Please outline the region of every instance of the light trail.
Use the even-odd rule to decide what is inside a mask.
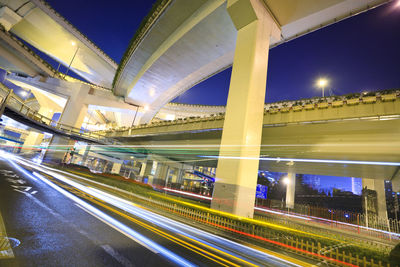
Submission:
[[[84,208],[91,213],[95,215],[103,221],[125,235],[148,249],[154,253],[160,254],[173,262],[180,266],[185,266],[192,267],[197,266],[183,258],[156,243],[130,228],[113,218],[91,205],[65,190],[51,182],[38,173],[33,172],[34,176],[19,166],[11,159],[5,159],[12,164],[11,165],[16,168],[23,173],[28,177],[37,181],[37,178],[51,187],[63,195],[70,199]]]
[[[254,210],[256,210],[270,213],[275,214],[291,217],[305,220],[310,220],[312,219],[301,217],[303,216],[292,215],[294,214],[280,212],[272,210],[265,209],[257,207],[254,207]]]
[[[184,235],[204,245],[215,246],[209,242],[214,242],[222,246],[227,246],[233,250],[238,250],[245,255],[250,255],[260,257],[264,260],[270,257],[272,257],[259,251],[227,239],[198,229],[162,216],[141,208],[137,205],[124,199],[118,197],[99,190],[94,188],[91,188],[99,194],[98,197],[106,197],[108,202],[132,214],[143,218],[152,223],[169,230],[178,234]],[[214,247],[226,253],[233,253],[220,247]],[[198,237],[204,238],[200,240]],[[240,256],[234,254],[236,257]],[[209,241],[204,241],[204,239]]]
[[[368,227],[364,226],[359,226],[352,224],[323,218],[305,215],[300,214],[296,214],[296,215],[298,219],[309,220],[305,217],[311,218],[315,220],[319,220],[334,223],[345,225],[356,228],[358,227],[365,230],[374,232],[378,232],[386,234],[393,236],[397,236],[400,237],[400,234],[393,232]],[[34,166],[29,162],[26,161],[22,159],[19,159],[13,155],[5,152],[2,152],[8,154],[9,157],[14,158],[20,162],[22,164],[27,164],[31,167],[34,167],[39,168],[39,167],[38,165]],[[180,202],[181,202],[186,205],[193,206],[194,208],[198,208],[204,210],[208,210],[208,209],[204,207],[173,199],[173,201]],[[263,211],[271,213],[274,213],[278,215],[282,215],[286,216],[288,214],[283,212],[275,211],[271,212],[271,210],[265,209]],[[64,174],[76,176],[77,178],[81,178],[80,177],[63,171],[57,170],[59,172],[66,173]],[[25,170],[14,163],[16,167],[26,172]],[[40,166],[41,170],[42,168],[51,169],[51,168],[44,166]],[[236,217],[229,214],[221,214],[224,215],[228,215],[231,217]],[[256,207],[254,208],[260,211],[261,208]],[[197,197],[203,197],[198,195],[197,195]],[[289,231],[294,229],[286,229],[289,230]],[[166,197],[164,198],[168,199],[170,198]],[[209,198],[207,197],[203,196],[205,197],[203,198]],[[279,227],[282,228],[286,228],[284,227]],[[275,226],[269,225],[273,227]],[[327,237],[323,237],[321,238],[325,238]],[[34,176],[33,179],[35,179]],[[179,190],[174,190],[177,191]]]
[[[199,155],[199,157],[207,158],[220,159],[246,159],[250,160],[271,161],[275,161],[280,162],[278,161],[287,162],[294,162],[317,163],[324,163],[345,164],[368,165],[394,166],[400,166],[400,162],[390,162],[368,161],[363,161],[341,160],[335,160],[313,159],[307,159],[289,158],[271,157],[273,158],[263,157],[247,157],[225,156],[209,156]]]
[[[365,230],[383,233],[386,234],[393,236],[400,237],[400,234],[393,232],[383,230],[374,228],[371,228],[364,226],[332,220],[324,218],[306,215],[290,212],[290,213],[278,211],[277,210],[269,209],[258,207],[254,207],[254,210],[257,210],[263,212],[284,216],[300,219],[308,221],[315,220],[323,221],[335,224],[345,225],[354,228],[359,228]],[[178,190],[176,190],[164,187],[163,190],[164,190],[179,194],[191,196],[202,199],[208,200],[212,200],[212,197],[208,197],[197,194],[187,192]]]
[[[205,239],[209,238],[210,234],[216,240],[217,236],[202,231],[202,239],[197,238],[187,233],[188,229],[193,233],[199,232],[199,229],[190,227],[179,223],[181,228],[179,230],[176,226],[177,222],[155,214],[134,206],[135,204],[125,200],[93,188],[88,187],[73,181],[62,175],[49,171],[44,171],[44,172],[69,185],[110,204],[131,214],[137,216],[161,227],[181,235],[202,246],[205,246],[209,249],[214,250],[236,260],[243,262],[247,265],[255,265],[247,260],[231,251],[228,251],[219,246],[216,246],[204,240]],[[230,249],[235,250],[247,248],[241,244],[239,247],[237,243],[230,241]],[[278,264],[275,260],[271,262],[270,256],[259,251],[263,260],[268,260],[272,263]],[[226,246],[227,239],[219,238],[219,245]],[[243,254],[248,255],[248,251],[241,251]],[[295,264],[289,263],[293,266],[300,266]],[[255,249],[251,249],[254,255]]]
[[[145,214],[147,213],[143,213],[143,210],[137,211],[132,210],[132,203],[122,199],[115,200],[116,197],[101,191],[91,188],[95,191],[90,192],[90,195],[101,194],[94,197],[100,197],[105,201],[117,207],[118,207],[116,203],[112,203],[113,199],[118,202],[120,203],[125,201],[125,205],[124,203],[120,208],[132,214],[136,212],[135,215],[143,218],[152,223],[159,225],[166,222],[162,222],[159,218],[155,219],[150,218]],[[266,242],[275,243],[281,246],[286,246],[292,248],[292,247],[276,241],[267,239],[259,236],[255,236],[250,234],[226,227],[219,225],[218,226],[218,227],[227,228],[227,230],[241,234],[250,236],[254,238],[266,241]],[[195,242],[199,242],[203,245],[207,246],[210,244],[202,240],[200,241],[196,240],[196,237],[190,236],[186,233],[186,238],[188,238]],[[338,260],[333,259],[322,255],[318,255],[316,254],[314,255],[331,261],[336,261]],[[352,266],[354,266],[353,265],[345,263],[345,262],[338,261],[339,262],[345,265]],[[310,252],[306,251],[302,251],[303,253],[310,254]],[[173,225],[177,225],[177,222],[173,221]],[[70,180],[64,176],[61,176],[65,179]],[[219,248],[221,254],[221,251],[224,252],[224,250]],[[197,232],[200,230],[196,229],[193,231]],[[53,172],[49,172],[53,177]],[[161,225],[165,228],[169,226]],[[293,249],[298,250],[300,250],[294,247],[293,248]],[[58,179],[60,178],[58,177],[54,177]],[[180,231],[175,229],[174,231]],[[181,233],[177,232],[177,233],[182,235]],[[209,232],[205,234],[209,235]],[[86,189],[88,188],[84,186]],[[228,252],[226,253],[230,253],[232,252]],[[117,204],[120,205],[122,204]],[[129,206],[124,206],[127,205]]]
[[[93,188],[88,187],[73,181],[62,175],[31,164],[26,162],[21,161],[20,163],[37,169],[69,185],[110,204],[127,212],[133,215],[144,219],[165,229],[169,230],[185,237],[198,245],[205,246],[209,249],[218,251],[218,253],[223,254],[238,261],[246,262],[246,265],[254,265],[246,259],[232,251],[233,250],[245,255],[251,255],[261,260],[268,261],[272,264],[283,266],[304,266],[304,264],[299,265],[291,262],[280,257],[269,255],[263,252],[237,243],[229,240],[198,229],[172,220],[145,210],[136,206],[132,203],[125,200],[98,190]],[[56,187],[60,190],[66,191],[49,181],[41,175],[35,172],[34,175],[53,187]],[[227,249],[222,248],[227,246]],[[216,245],[212,243],[218,243]]]
[[[45,183],[62,194],[86,209],[92,213],[99,217],[108,224],[111,225],[119,231],[130,238],[148,249],[153,252],[157,254],[159,253],[173,262],[181,266],[196,266],[185,259],[179,256],[156,243],[137,232],[128,227],[96,208],[72,194],[51,182],[40,174],[33,172],[33,174]]]
[[[165,187],[161,189],[163,189],[163,190],[176,193],[180,194],[194,197],[208,200],[212,200],[212,197],[209,197],[201,195],[188,192],[176,190]]]
[[[253,209],[258,210],[264,212],[271,213],[279,215],[287,216],[300,219],[307,220],[316,220],[328,222],[333,224],[337,224],[344,225],[354,228],[359,228],[361,229],[370,231],[383,233],[392,236],[400,237],[400,234],[398,233],[382,230],[374,228],[370,228],[365,226],[357,225],[329,219],[318,217],[300,214],[291,212],[292,213],[287,213],[274,210],[257,207]]]

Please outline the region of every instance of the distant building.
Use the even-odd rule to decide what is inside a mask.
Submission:
[[[318,192],[321,188],[321,183],[320,176],[316,175],[303,175],[303,182],[308,185],[314,189],[318,190]]]
[[[362,191],[362,182],[361,178],[359,178],[351,177],[351,191],[352,193],[357,195],[361,195]]]

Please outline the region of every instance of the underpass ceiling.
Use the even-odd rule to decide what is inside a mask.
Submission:
[[[372,164],[336,163],[316,162],[310,163],[298,161],[304,159],[352,161],[387,162],[400,163],[400,141],[398,137],[400,133],[400,118],[391,120],[347,121],[300,125],[290,125],[279,127],[265,127],[263,131],[261,153],[261,157],[272,160],[260,160],[260,169],[275,171],[286,172],[291,168],[298,173],[353,177],[359,177],[379,179],[390,179],[395,172],[396,166],[391,166]],[[144,154],[151,153],[158,154],[179,161],[191,161],[196,160],[207,166],[217,167],[215,156],[218,156],[221,134],[221,130],[217,131],[206,131],[198,133],[180,133],[148,136],[119,138],[124,144],[125,151],[120,156],[129,159],[131,151],[143,150]],[[278,159],[293,158],[293,163],[282,160]],[[234,149],[232,155],[236,155]]]
[[[106,87],[111,88],[112,80],[118,65],[81,33],[44,2],[39,0],[22,1],[18,0],[13,1],[1,0],[0,5],[6,5],[20,16],[22,19],[9,30],[17,36],[66,66],[70,64],[71,60],[76,52],[76,56],[71,66],[71,69],[87,80],[95,84]]]
[[[236,37],[236,30],[226,10],[226,1],[190,1],[191,7],[187,7],[187,2],[182,0],[172,2],[155,23],[149,29],[145,36],[137,47],[133,49],[117,80],[114,90],[119,96],[125,94],[128,101],[141,106],[148,106],[148,110],[142,115],[141,122],[149,122],[164,105],[196,84],[226,68],[232,64]],[[281,40],[272,40],[271,46],[300,36],[386,2],[386,0],[329,0],[325,1],[315,0],[265,0],[264,3],[283,31]]]

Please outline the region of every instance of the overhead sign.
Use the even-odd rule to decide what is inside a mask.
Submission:
[[[256,193],[256,198],[266,199],[267,197],[268,188],[267,186],[258,184],[257,186]]]

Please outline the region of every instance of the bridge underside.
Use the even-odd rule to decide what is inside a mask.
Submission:
[[[27,126],[35,129],[41,132],[44,132],[49,133],[55,135],[62,136],[73,139],[74,140],[92,143],[100,143],[96,140],[89,139],[73,133],[70,133],[64,129],[56,129],[45,124],[37,121],[34,119],[30,118],[25,115],[18,112],[6,106],[3,114],[12,119]]]
[[[194,1],[176,0],[157,12],[158,17],[148,28],[143,30],[141,37],[127,50],[127,57],[122,61],[121,70],[116,77],[114,91],[117,95],[124,95],[127,101],[144,107],[140,113],[142,123],[149,122],[163,106],[198,83],[232,65],[236,42],[237,32],[226,8],[226,1],[220,0],[198,0]],[[274,46],[358,13],[385,2],[381,0],[373,0],[361,1],[349,0],[345,1],[341,0],[322,1],[316,0],[305,1],[301,0],[281,1],[275,1],[263,0],[264,4],[274,18],[281,29],[281,39],[271,38],[270,47]]]
[[[386,120],[372,119],[370,120],[362,120],[296,125],[290,125],[278,127],[264,127],[262,139],[261,156],[267,160],[260,160],[260,169],[281,172],[288,172],[289,168],[296,173],[379,179],[391,180],[396,173],[397,166],[392,166],[373,164],[353,164],[349,162],[318,162],[319,160],[385,162],[400,162],[400,141],[398,137],[400,133],[400,119]],[[200,132],[174,133],[168,134],[137,137],[118,137],[119,141],[133,146],[122,153],[117,151],[119,157],[128,159],[132,152],[161,155],[177,161],[188,162],[194,162],[198,165],[216,167],[222,130],[208,130]],[[315,159],[317,162],[302,162],[303,159]],[[294,162],[284,160],[288,158]],[[396,179],[400,177],[398,171]]]

